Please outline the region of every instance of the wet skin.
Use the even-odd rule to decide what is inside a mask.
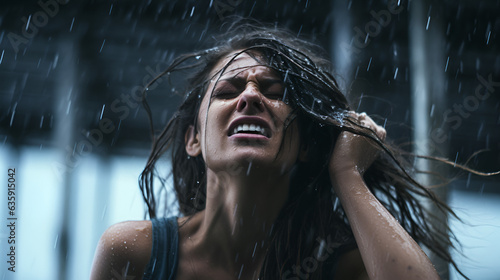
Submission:
[[[296,162],[299,150],[299,137],[296,122],[292,122],[285,136],[284,131],[285,120],[290,116],[291,108],[282,100],[284,87],[280,77],[269,68],[259,65],[260,63],[244,52],[236,58],[222,74],[217,73],[210,83],[200,108],[197,135],[202,149],[191,154],[196,156],[202,153],[208,169],[215,172],[227,170],[228,163],[239,163],[246,167],[251,160],[253,168],[262,166],[280,173],[284,173]],[[234,133],[234,129],[243,124],[253,124],[262,127],[264,133],[259,133],[244,131]],[[217,65],[215,69],[219,70],[229,61],[228,57]],[[281,153],[276,157],[282,143],[283,137],[285,137]]]

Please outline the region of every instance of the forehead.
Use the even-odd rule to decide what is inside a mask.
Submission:
[[[242,52],[242,54],[240,49],[239,51],[235,51],[226,56],[217,63],[212,72],[212,76],[216,81],[219,77],[221,78],[225,78],[244,75],[245,76],[252,73],[257,74],[261,74],[271,76],[277,76],[274,70],[266,66],[266,60],[264,56],[259,53],[253,52],[252,53]]]

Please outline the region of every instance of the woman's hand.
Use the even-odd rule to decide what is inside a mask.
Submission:
[[[330,162],[330,177],[333,188],[345,212],[350,224],[369,279],[384,280],[415,279],[440,279],[432,264],[416,242],[411,237],[399,223],[378,200],[368,188],[362,177],[364,171],[369,168],[376,158],[379,149],[375,142],[366,137],[347,132],[342,132],[336,142]],[[353,112],[351,116],[357,119],[361,125],[374,131],[380,140],[384,140],[386,134],[385,129],[378,125],[364,113],[358,114]]]
[[[358,135],[344,130],[339,136],[336,142],[329,167],[331,177],[346,171],[357,171],[362,175],[365,170],[369,168],[375,159],[379,151],[379,148],[374,141],[364,136]],[[361,125],[374,131],[379,139],[383,141],[386,136],[386,132],[384,128],[378,125],[365,113],[359,113],[351,112],[351,116],[359,121]]]

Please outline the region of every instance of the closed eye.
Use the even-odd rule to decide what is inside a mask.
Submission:
[[[214,90],[213,98],[226,99],[231,99],[237,97],[241,92],[245,90],[246,83],[243,79],[233,78],[219,81],[219,82]],[[258,84],[259,90],[266,98],[274,100],[282,100],[284,92],[284,88],[283,84],[281,80],[271,79],[261,79]]]
[[[218,85],[215,89],[214,92],[214,96],[215,98],[226,99],[231,99],[237,97],[241,91],[237,87],[230,83],[222,81]]]
[[[273,81],[273,82],[266,85],[265,83],[263,86],[263,93],[267,98],[275,100],[282,100],[284,92],[284,88],[282,83],[280,82],[282,81]]]

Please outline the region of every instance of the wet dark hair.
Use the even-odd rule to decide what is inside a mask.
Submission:
[[[442,212],[456,216],[453,211],[428,188],[420,184],[410,176],[413,170],[406,153],[385,141],[381,141],[373,131],[360,125],[348,112],[351,108],[332,74],[331,65],[321,48],[286,31],[271,27],[239,22],[230,26],[213,48],[180,56],[159,76],[150,82],[150,86],[162,76],[179,71],[189,71],[193,73],[187,84],[184,100],[161,133],[154,135],[153,147],[146,166],[140,177],[139,183],[151,219],[156,217],[158,208],[154,185],[157,161],[168,151],[171,158],[173,184],[179,204],[179,210],[183,215],[190,216],[204,209],[206,200],[206,167],[202,156],[190,157],[185,150],[185,134],[190,125],[196,126],[201,101],[207,91],[210,80],[225,70],[234,58],[243,52],[264,57],[258,62],[273,69],[282,77],[285,86],[284,100],[293,110],[283,127],[287,130],[292,122],[297,121],[302,144],[308,147],[308,163],[297,162],[294,167],[288,199],[270,231],[271,242],[260,275],[260,279],[281,279],[292,273],[294,265],[300,268],[303,260],[322,253],[317,250],[317,243],[324,244],[327,240],[337,247],[327,260],[318,262],[314,270],[308,271],[309,279],[329,279],[336,257],[344,250],[355,244],[349,222],[331,186],[328,170],[328,163],[338,136],[342,131],[348,131],[368,137],[383,150],[364,175],[365,182],[372,192],[418,243],[425,246],[439,257],[452,264],[461,275],[465,277],[451,257],[448,247],[454,247],[448,226],[440,227],[434,225],[442,222],[426,210],[420,198],[426,198],[436,205]],[[214,67],[223,59],[233,53],[233,58],[217,73],[213,73]],[[152,132],[154,127],[148,104],[144,98],[144,105],[150,117]],[[167,178],[158,178],[163,183]]]

